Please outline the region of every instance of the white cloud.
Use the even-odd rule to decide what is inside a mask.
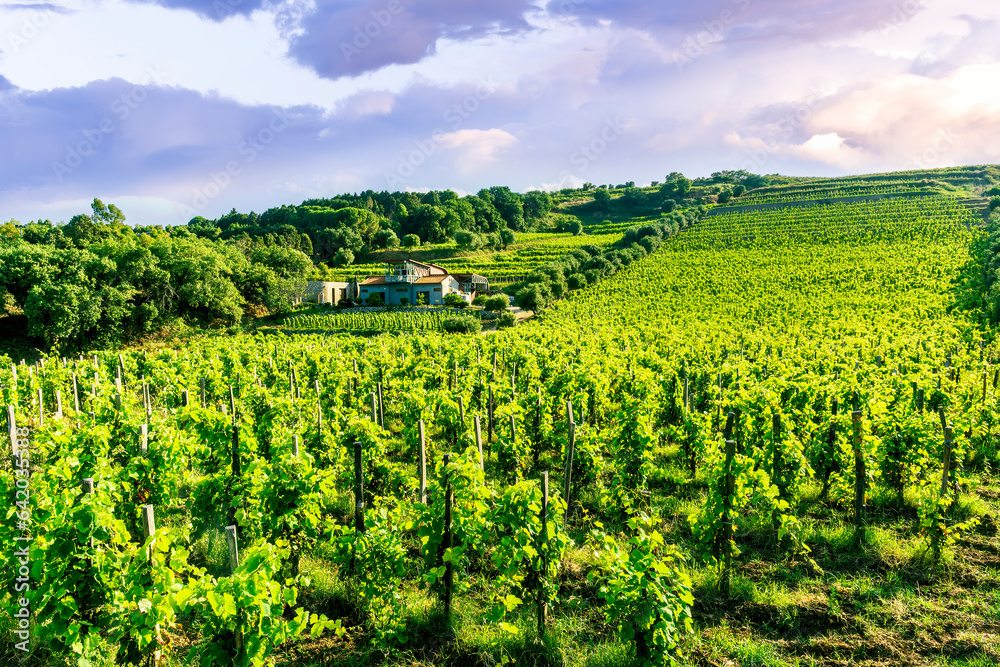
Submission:
[[[466,173],[477,170],[488,164],[498,162],[503,152],[519,143],[516,137],[501,129],[495,128],[486,130],[465,129],[435,137],[437,145],[444,149],[457,151],[456,165],[459,170]]]

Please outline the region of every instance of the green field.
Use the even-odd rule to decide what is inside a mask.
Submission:
[[[30,443],[30,479],[6,462],[2,487],[10,508],[0,530],[7,546],[26,535],[19,512],[30,515],[30,643],[36,665],[142,663],[159,649],[165,666],[238,664],[329,665],[717,665],[991,665],[1000,660],[1000,547],[995,518],[1000,508],[1000,344],[955,305],[959,277],[986,221],[962,199],[982,193],[944,191],[920,196],[747,211],[716,211],[598,283],[572,291],[525,325],[478,337],[435,332],[433,316],[394,312],[391,328],[369,315],[342,329],[414,329],[377,336],[281,334],[204,337],[177,350],[100,352],[65,363],[53,354],[41,366],[0,366],[0,382]],[[608,247],[623,236],[618,233],[522,237],[511,256],[441,259],[449,269],[495,275],[522,275],[598,237]],[[832,199],[844,192],[905,193],[876,176],[813,183],[799,200]],[[225,528],[236,524],[241,564],[232,573]],[[19,599],[8,589],[1,622],[11,632]],[[792,195],[750,192],[748,202],[797,201]],[[144,536],[145,506],[156,514],[154,538]],[[421,496],[420,449],[426,450],[427,496]],[[8,641],[0,658],[12,664],[20,653]],[[3,575],[14,582],[19,564],[8,557]],[[28,486],[31,503],[16,507],[17,489]],[[94,494],[80,492],[84,477],[94,479]]]

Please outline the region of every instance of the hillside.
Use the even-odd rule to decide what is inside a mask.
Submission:
[[[990,167],[927,173],[789,181],[736,192],[739,182],[681,184],[671,212],[663,211],[663,186],[557,198],[555,213],[588,221],[581,235],[515,236],[516,270],[529,271],[524,288],[550,296],[533,321],[480,336],[439,333],[439,314],[348,312],[354,333],[227,333],[155,350],[111,348],[66,361],[51,353],[39,365],[0,363],[16,448],[27,442],[31,452],[0,477],[9,498],[29,483],[31,502],[0,524],[6,543],[31,535],[29,590],[0,598],[12,617],[25,607],[37,665],[144,663],[160,650],[165,667],[255,659],[282,667],[406,665],[765,665],[978,667],[999,662],[1000,512],[1000,344],[994,333],[997,294],[987,267],[1000,265],[999,246],[984,235],[981,202],[995,184]],[[438,260],[501,267],[503,253]],[[604,235],[616,242],[589,248],[581,240]],[[682,227],[661,221],[693,210]],[[14,662],[16,648],[6,643],[0,660]],[[537,264],[527,250],[554,250]]]

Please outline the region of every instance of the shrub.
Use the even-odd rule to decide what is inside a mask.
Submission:
[[[344,267],[353,263],[355,258],[353,252],[347,248],[341,248],[336,253],[331,260],[331,265],[338,267]]]
[[[406,248],[412,248],[421,246],[421,241],[419,237],[415,234],[408,234],[403,237],[402,242],[402,246]]]
[[[384,229],[379,231],[374,235],[373,242],[373,246],[377,248],[394,249],[399,247],[400,242],[394,231],[390,229]]]
[[[384,294],[377,292],[371,294],[365,298],[364,303],[369,306],[373,306],[384,305]]]
[[[502,294],[500,295],[491,296],[483,300],[483,305],[485,310],[495,312],[499,312],[505,310],[509,304],[509,300],[507,296]]]
[[[409,299],[406,297],[401,297],[400,301],[400,305],[403,306],[408,306],[409,304]]]
[[[588,282],[586,276],[580,273],[573,273],[567,279],[567,284],[570,290],[578,289],[587,286]]]
[[[511,311],[507,310],[501,313],[497,321],[497,328],[511,328],[515,326],[517,321],[517,316]]]
[[[473,299],[472,304],[478,306],[482,306],[485,302],[487,298],[484,294],[477,294],[475,298]]]
[[[456,308],[460,309],[468,307],[468,303],[458,294],[450,293],[445,295],[443,299],[444,305],[452,308]]]
[[[517,292],[515,299],[519,306],[523,309],[537,312],[543,310],[548,304],[552,297],[552,293],[548,283],[534,283],[525,286]]]
[[[442,323],[443,330],[448,333],[454,333],[477,334],[481,332],[482,326],[480,320],[474,316],[462,315],[455,315],[444,319]]]

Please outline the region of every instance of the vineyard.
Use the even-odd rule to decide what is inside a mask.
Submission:
[[[443,323],[446,317],[462,313],[462,311],[441,309],[436,312],[352,312],[298,315],[286,318],[282,324],[285,329],[295,331],[321,330],[371,332],[388,331],[442,331]]]
[[[610,231],[598,230],[579,236],[563,233],[517,233],[515,247],[507,251],[472,253],[451,258],[428,260],[447,269],[450,273],[475,273],[491,279],[526,275],[536,268],[573,250],[585,245],[608,247],[620,240],[624,231],[636,222],[629,222],[617,225]],[[358,277],[362,279],[367,276],[385,274],[385,265],[381,263],[351,265],[348,271],[334,276],[339,280],[348,280]],[[414,258],[420,258],[420,253],[412,253]]]
[[[997,489],[989,473],[1000,461],[1000,348],[948,306],[983,219],[948,196],[930,196],[713,214],[592,288],[575,290],[528,324],[485,336],[442,335],[435,315],[396,313],[314,315],[291,323],[303,329],[368,330],[375,316],[379,328],[417,333],[364,337],[349,334],[211,337],[176,350],[107,352],[0,367],[14,456],[4,464],[3,576],[14,585],[4,595],[5,665],[22,655],[13,643],[24,640],[34,665],[60,665],[538,665],[988,665],[1000,659],[1000,541],[996,536]],[[622,232],[561,238],[479,264],[456,258],[449,270],[516,276],[585,243],[612,244]]]

